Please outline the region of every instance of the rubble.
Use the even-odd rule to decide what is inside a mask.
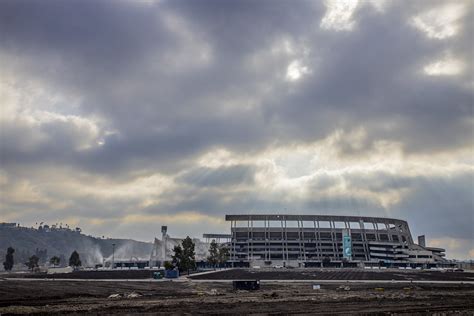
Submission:
[[[341,285],[336,289],[340,291],[342,290],[345,291],[349,291],[352,289],[347,285]]]
[[[124,297],[129,298],[137,298],[142,296],[144,295],[137,293],[133,292],[128,294]]]

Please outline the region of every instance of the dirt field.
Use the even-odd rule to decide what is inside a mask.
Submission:
[[[71,273],[57,273],[53,274],[39,273],[20,273],[0,274],[0,277],[7,278],[24,278],[47,279],[149,279],[153,277],[154,270],[104,270],[102,271],[98,270],[94,270],[88,271],[83,270],[81,271],[75,271]]]
[[[384,280],[388,281],[392,280],[405,281],[469,281],[474,282],[474,273],[470,272],[449,272],[418,270],[372,270],[350,269],[294,269],[290,270],[284,269],[234,269],[230,270],[219,271],[209,274],[190,276],[194,279],[221,280],[247,279],[270,280]]]
[[[453,314],[470,315],[474,314],[474,285],[407,285],[393,283],[375,284],[322,284],[320,290],[312,290],[312,283],[290,283],[262,282],[261,290],[252,292],[242,291],[233,291],[231,282],[173,281],[148,282],[132,281],[128,282],[116,281],[42,281],[9,280],[0,282],[0,314],[84,314],[159,314],[163,315],[176,314],[257,314],[261,315],[294,314],[392,314],[421,315],[437,313],[437,315]],[[108,298],[115,294],[116,298]]]

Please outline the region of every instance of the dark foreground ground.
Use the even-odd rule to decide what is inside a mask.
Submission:
[[[459,282],[466,281],[474,282],[474,272],[454,272],[422,270],[398,270],[394,269],[380,270],[348,269],[294,269],[290,270],[284,269],[233,269],[231,270],[224,270],[209,274],[191,276],[192,279],[221,280],[248,279],[271,280],[326,280],[330,281],[335,280],[380,280],[389,281],[393,280],[400,281],[455,281]]]
[[[39,279],[97,279],[95,280],[104,279],[149,279],[153,277],[153,273],[159,270],[89,270],[91,271],[83,270],[75,271],[71,273],[64,273],[46,274],[46,272],[40,273],[20,273],[0,274],[0,277],[7,278],[19,278],[28,279],[32,278]]]
[[[175,314],[257,314],[264,315],[273,314],[392,314],[421,315],[437,313],[439,315],[451,314],[472,315],[474,311],[474,287],[466,285],[437,285],[405,286],[394,284],[351,284],[345,289],[340,289],[338,285],[322,285],[320,290],[313,290],[311,284],[293,283],[282,284],[274,283],[262,284],[261,291],[249,292],[234,292],[230,283],[164,282],[90,282],[64,281],[2,281],[0,287],[0,314],[17,314],[26,313],[47,315],[56,314],[160,314],[164,315]],[[107,298],[113,294],[120,294],[118,298]],[[127,297],[132,293],[140,295],[140,297]]]
[[[341,269],[330,269],[326,268],[322,269],[274,269],[271,268],[267,269],[237,269],[217,271],[211,274],[191,276],[191,278],[198,280],[223,280],[246,279],[273,280],[367,280],[381,280],[388,281],[392,280],[403,281],[469,281],[474,282],[474,272],[454,272],[423,270],[400,270],[396,269],[378,270],[371,270],[347,268]],[[104,279],[108,280],[115,279],[149,279],[153,277],[154,270],[120,270],[84,271],[85,270],[71,273],[50,274],[42,273],[22,273],[0,274],[0,278],[24,278],[47,279],[93,279],[97,280]]]
[[[462,284],[403,284],[387,282],[374,284],[352,283],[326,284],[321,282],[321,290],[313,290],[311,282],[296,281],[289,283],[279,283],[275,281],[263,282],[259,291],[233,291],[231,282],[224,282],[195,280],[173,281],[108,281],[38,280],[0,280],[0,314],[40,314],[44,315],[71,314],[101,314],[137,314],[146,315],[159,314],[163,315],[178,314],[240,314],[276,315],[281,314],[370,314],[383,315],[387,314],[408,315],[474,315],[474,285]],[[226,273],[236,273],[232,270]]]

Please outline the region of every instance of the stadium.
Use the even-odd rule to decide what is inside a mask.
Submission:
[[[375,217],[321,215],[261,215],[226,215],[225,219],[230,222],[231,230],[230,241],[226,243],[230,250],[230,262],[235,266],[274,266],[303,267],[327,265],[337,266],[345,264],[350,265],[362,265],[381,264],[389,266],[433,266],[446,262],[444,249],[425,246],[425,236],[418,237],[418,243],[414,243],[407,221],[398,219]]]

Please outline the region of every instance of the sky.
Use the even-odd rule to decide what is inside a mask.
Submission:
[[[474,52],[474,1],[388,1],[200,0],[147,1],[101,0],[0,0],[0,220],[30,226],[38,222],[63,223],[81,227],[86,234],[150,241],[160,234],[160,225],[168,225],[169,235],[200,237],[202,233],[227,233],[230,229],[224,214],[323,214],[390,217],[408,220],[413,236],[426,234],[428,246],[445,247],[449,258],[474,259]]]

